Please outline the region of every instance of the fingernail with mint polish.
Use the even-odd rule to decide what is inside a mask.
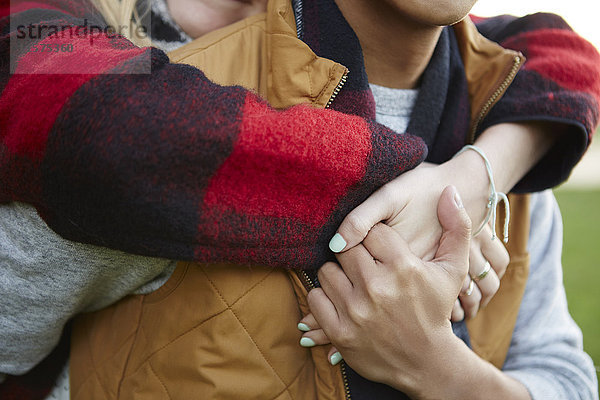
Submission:
[[[306,348],[313,347],[317,344],[313,341],[313,340],[307,337],[302,337],[300,341],[300,345],[303,347],[308,347]]]
[[[343,358],[339,352],[335,352],[330,358],[330,361],[331,365],[335,366],[336,365],[340,362],[341,362]]]
[[[335,253],[338,253],[342,251],[346,247],[347,243],[341,235],[342,234],[336,233],[330,241],[329,244],[329,249]]]
[[[303,323],[298,323],[297,327],[300,331],[305,332],[307,332],[311,330],[311,329],[307,324]]]

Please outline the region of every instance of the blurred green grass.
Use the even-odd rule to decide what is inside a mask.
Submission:
[[[573,190],[565,188],[556,190],[555,194],[562,212],[564,228],[563,262],[564,280],[570,312],[582,330],[584,337],[584,348],[594,361],[597,373],[600,379],[600,251],[600,188],[588,190]]]

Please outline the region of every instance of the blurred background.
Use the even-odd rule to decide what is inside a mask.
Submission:
[[[597,373],[600,378],[600,128],[595,135],[595,139],[587,153],[574,171],[568,182],[554,191],[563,214],[564,230],[563,265],[565,286],[571,314],[584,332],[584,349],[593,357]],[[479,0],[473,10],[473,14],[483,16],[503,14],[524,15],[538,11],[549,11],[560,15],[580,34],[600,49],[600,30],[597,13],[591,10],[593,2],[586,0],[502,0]]]

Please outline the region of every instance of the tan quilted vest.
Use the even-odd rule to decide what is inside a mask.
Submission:
[[[148,295],[129,296],[111,307],[78,317],[73,328],[70,371],[72,399],[232,399],[343,399],[346,393],[343,365],[329,366],[325,347],[308,350],[299,346],[300,333],[295,325],[307,311],[306,290],[296,273],[259,266],[203,265],[181,262],[165,286]],[[254,16],[200,38],[170,54],[172,61],[197,66],[219,84],[238,84],[257,91],[275,107],[282,108],[301,103],[311,103],[317,107],[325,107],[345,71],[344,67],[330,60],[319,58],[302,42],[297,39],[292,9],[287,0],[270,0],[267,13]],[[512,219],[509,248],[512,260],[498,293],[490,304],[468,323],[474,350],[498,366],[502,365],[510,340],[528,273],[528,260],[525,248],[529,229],[527,197],[511,196]],[[470,22],[466,21],[456,26],[470,86],[474,122],[492,92],[502,84],[514,63],[515,53],[504,50],[479,36]]]

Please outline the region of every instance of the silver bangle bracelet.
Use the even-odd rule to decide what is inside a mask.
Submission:
[[[484,152],[479,147],[472,145],[465,145],[454,157],[468,150],[473,150],[481,156],[484,162],[490,183],[490,195],[488,200],[486,217],[480,226],[473,234],[473,236],[479,234],[490,220],[491,218],[492,232],[492,240],[496,239],[496,210],[499,202],[503,202],[505,209],[505,218],[503,234],[503,239],[504,243],[508,243],[508,232],[510,217],[510,210],[508,198],[505,193],[496,191],[491,165]]]

